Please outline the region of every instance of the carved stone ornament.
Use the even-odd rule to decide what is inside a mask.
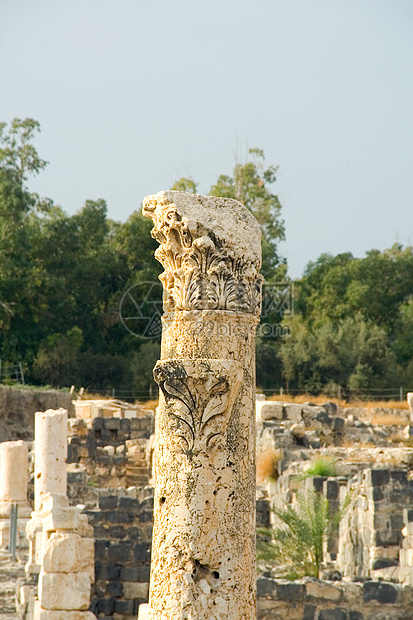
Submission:
[[[228,421],[243,378],[243,372],[239,362],[228,360],[168,360],[157,362],[154,371],[154,376],[165,398],[167,415],[170,420],[170,432],[178,439],[177,443],[181,451],[190,458],[201,452],[206,452],[213,447],[225,447]]]
[[[166,270],[160,277],[164,287],[164,312],[178,310],[226,310],[260,315],[262,277],[259,273],[261,265],[260,250],[261,230],[254,217],[245,207],[235,200],[195,195],[189,197],[186,193],[170,191],[147,197],[143,203],[143,214],[154,221],[152,236],[161,244],[154,254]]]

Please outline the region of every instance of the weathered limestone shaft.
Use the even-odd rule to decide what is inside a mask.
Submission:
[[[9,441],[0,443],[0,502],[26,502],[27,498],[28,478],[28,450],[24,441]]]
[[[160,277],[164,285],[164,311],[161,360],[155,365],[154,374],[160,388],[160,404],[157,417],[156,480],[153,544],[149,610],[149,620],[256,620],[255,592],[255,431],[253,409],[255,393],[255,328],[259,317],[261,296],[261,267],[260,228],[252,214],[242,205],[234,200],[185,194],[180,192],[162,192],[144,199],[143,213],[154,220],[153,236],[161,243],[155,255],[166,270]]]
[[[67,452],[67,412],[65,409],[49,410],[45,412],[37,412],[35,415],[35,511],[40,509],[43,496],[47,493],[58,493],[66,496],[67,484],[67,468],[66,464]]]
[[[10,547],[10,516],[13,504],[17,504],[18,508],[17,533],[18,536],[17,541],[20,546],[24,544],[21,538],[25,530],[25,526],[31,513],[31,508],[27,498],[28,478],[28,450],[24,441],[12,441],[0,443],[0,548],[6,547]]]

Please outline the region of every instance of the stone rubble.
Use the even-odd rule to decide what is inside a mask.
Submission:
[[[19,616],[16,610],[16,588],[25,581],[25,575],[24,566],[26,559],[25,553],[19,552],[20,556],[17,561],[13,562],[9,554],[4,551],[0,551],[0,616],[1,620],[16,620]]]

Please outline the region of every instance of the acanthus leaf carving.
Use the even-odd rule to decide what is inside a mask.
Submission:
[[[214,438],[219,438],[225,442],[225,438],[227,423],[242,382],[243,373],[239,363],[231,360],[167,360],[157,362],[154,371],[154,376],[164,396],[167,407],[167,414],[170,419],[170,431],[177,437],[181,450],[190,458],[201,451],[208,450]]]
[[[259,273],[260,265],[257,261],[241,256],[235,259],[228,253],[225,242],[212,230],[207,230],[201,226],[191,230],[186,218],[181,216],[176,205],[164,200],[159,209],[150,202],[144,208],[144,214],[152,218],[154,222],[152,236],[161,244],[154,254],[164,267],[165,271],[160,277],[165,287],[164,310],[169,313],[178,310],[225,310],[249,313],[259,315],[261,307],[261,295],[262,277]]]

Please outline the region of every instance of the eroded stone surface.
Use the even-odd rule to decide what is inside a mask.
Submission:
[[[214,620],[252,620],[255,616],[255,422],[253,412],[255,385],[255,329],[259,314],[261,297],[260,254],[260,228],[250,212],[235,200],[189,195],[178,192],[162,192],[144,199],[144,214],[154,219],[153,236],[161,243],[156,255],[166,270],[161,277],[165,290],[161,360],[156,365],[154,374],[160,388],[160,403],[157,414],[156,481],[153,546],[149,614],[150,620]]]
[[[41,608],[40,603],[36,601],[34,611],[34,620],[95,620],[96,616],[92,612],[88,611],[75,611],[49,610]]]
[[[43,561],[43,570],[46,572],[60,572],[67,573],[87,570],[94,567],[94,538],[82,538],[79,534],[63,532],[53,532],[47,542]]]
[[[62,610],[66,611],[77,610],[87,610],[90,603],[90,588],[91,584],[89,575],[85,572],[73,573],[51,573],[41,572],[39,579],[38,594],[41,608],[51,610]]]
[[[26,444],[22,441],[9,441],[0,444],[0,502],[27,502],[27,484],[28,450]]]
[[[59,493],[65,495],[67,487],[66,459],[67,455],[67,411],[63,409],[57,410],[49,410],[45,412],[36,412],[35,418],[35,510],[39,509],[44,495],[48,493]]]

